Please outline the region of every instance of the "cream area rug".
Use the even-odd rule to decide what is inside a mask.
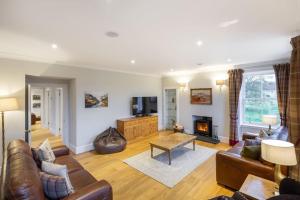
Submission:
[[[151,158],[151,154],[150,150],[141,153],[131,157],[123,161],[132,167],[156,180],[161,183],[171,188],[181,181],[183,178],[189,174],[196,168],[207,160],[217,152],[217,150],[197,145],[194,152],[192,149],[192,143],[185,146],[172,151],[172,162],[170,166],[168,163],[168,154],[165,152],[156,148],[155,147],[153,152],[154,158]]]

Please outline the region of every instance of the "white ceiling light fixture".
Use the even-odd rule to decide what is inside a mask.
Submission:
[[[119,34],[117,32],[111,31],[109,31],[105,33],[106,36],[111,38],[115,38],[119,37]]]
[[[240,21],[237,19],[233,19],[235,20],[226,21],[219,24],[219,27],[224,28],[225,28],[238,23]]]
[[[136,61],[135,60],[131,60],[130,62],[131,64],[135,64]]]
[[[172,72],[174,72],[174,69],[172,68],[169,70]]]
[[[200,40],[199,40],[195,43],[199,46],[203,45],[203,42]]]
[[[227,62],[231,62],[232,61],[229,57],[227,60]]]
[[[57,44],[54,43],[51,45],[52,49],[57,49],[58,48]]]

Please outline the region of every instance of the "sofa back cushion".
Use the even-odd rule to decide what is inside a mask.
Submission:
[[[45,199],[41,182],[40,180],[39,171],[35,162],[32,157],[30,146],[22,140],[14,140],[8,145],[7,152],[6,174],[5,185],[5,199],[34,199],[38,200]]]

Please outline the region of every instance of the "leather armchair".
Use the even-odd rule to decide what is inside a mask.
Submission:
[[[244,181],[248,175],[248,174],[252,174],[256,176],[261,177],[273,181],[274,179],[274,172],[275,168],[274,165],[265,161],[255,160],[248,158],[243,157],[240,155],[244,145],[244,141],[241,141],[230,149],[226,151],[219,151],[216,156],[216,178],[218,183],[236,190],[239,190]],[[271,139],[288,140],[288,131],[286,127],[281,127],[275,130],[273,135],[267,139]],[[252,134],[248,133],[243,136],[244,139],[252,139],[258,136],[256,134]],[[282,171],[286,174],[287,169],[286,168]]]

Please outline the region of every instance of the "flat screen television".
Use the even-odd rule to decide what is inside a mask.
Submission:
[[[151,115],[149,114],[157,113],[157,97],[153,96],[155,97],[133,97],[132,100],[132,114],[138,116]]]

